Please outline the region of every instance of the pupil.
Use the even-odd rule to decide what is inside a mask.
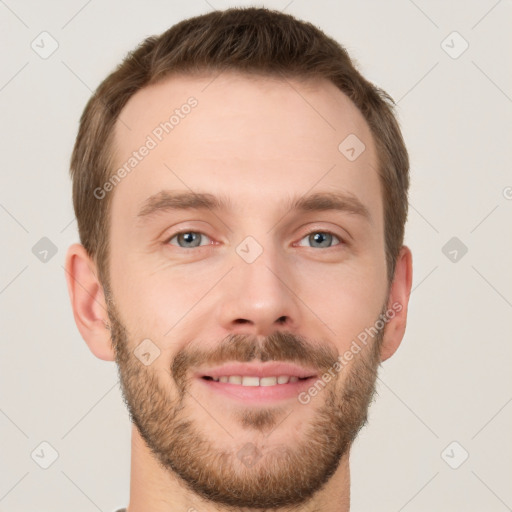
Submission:
[[[318,232],[319,233],[315,233],[313,237],[315,242],[320,244],[321,245],[324,243],[327,238],[328,235],[326,233]]]
[[[197,235],[194,233],[192,232],[182,233],[183,240],[186,245],[191,244],[196,245],[192,243],[197,239]]]

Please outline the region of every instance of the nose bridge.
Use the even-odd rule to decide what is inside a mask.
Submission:
[[[296,327],[298,320],[298,309],[295,295],[290,288],[291,273],[286,265],[285,256],[279,247],[275,247],[271,234],[264,237],[262,244],[255,237],[247,236],[235,249],[233,270],[229,275],[221,293],[220,301],[220,321],[223,327],[230,331],[243,332],[258,335],[268,335],[277,329],[291,329]]]

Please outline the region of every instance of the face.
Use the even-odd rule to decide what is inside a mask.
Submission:
[[[384,327],[378,322],[388,305],[382,200],[377,172],[377,157],[370,131],[358,110],[335,86],[327,82],[304,83],[242,76],[225,72],[217,77],[174,77],[138,92],[127,104],[116,127],[116,169],[126,166],[114,188],[111,207],[109,284],[106,288],[112,337],[123,393],[133,421],[152,453],[191,490],[209,501],[241,507],[271,507],[302,503],[329,480],[364,422],[374,388]],[[366,146],[357,159],[349,158],[337,147],[351,134]],[[373,335],[362,344],[362,334],[373,328]]]

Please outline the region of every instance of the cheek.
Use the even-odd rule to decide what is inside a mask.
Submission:
[[[355,337],[367,328],[373,325],[378,318],[386,298],[385,264],[373,260],[354,259],[339,265],[328,265],[316,268],[311,265],[304,265],[298,274],[301,278],[295,281],[301,284],[296,288],[301,291],[297,294],[309,308],[304,314],[311,316],[310,309],[315,317],[327,325],[339,350],[345,349]]]
[[[187,337],[182,330],[193,325],[198,328],[194,318],[203,313],[197,306],[212,285],[219,278],[215,278],[216,271],[209,265],[200,266],[194,265],[189,268],[183,266],[172,268],[167,265],[151,266],[144,255],[136,256],[133,252],[130,258],[119,260],[112,275],[112,287],[117,306],[125,323],[129,327],[133,343],[146,338],[153,339],[164,353],[170,350],[175,351],[182,336]]]

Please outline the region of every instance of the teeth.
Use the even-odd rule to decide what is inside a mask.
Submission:
[[[242,386],[259,386],[259,378],[257,377],[247,376],[243,376],[242,379]]]
[[[260,379],[259,380],[260,386],[272,386],[277,384],[277,378],[275,377],[265,377]]]
[[[212,380],[218,382],[227,383],[245,386],[273,386],[277,384],[284,384],[297,382],[300,379],[296,376],[290,376],[282,375],[280,376],[274,376],[258,378],[257,376],[230,376],[212,377]]]

